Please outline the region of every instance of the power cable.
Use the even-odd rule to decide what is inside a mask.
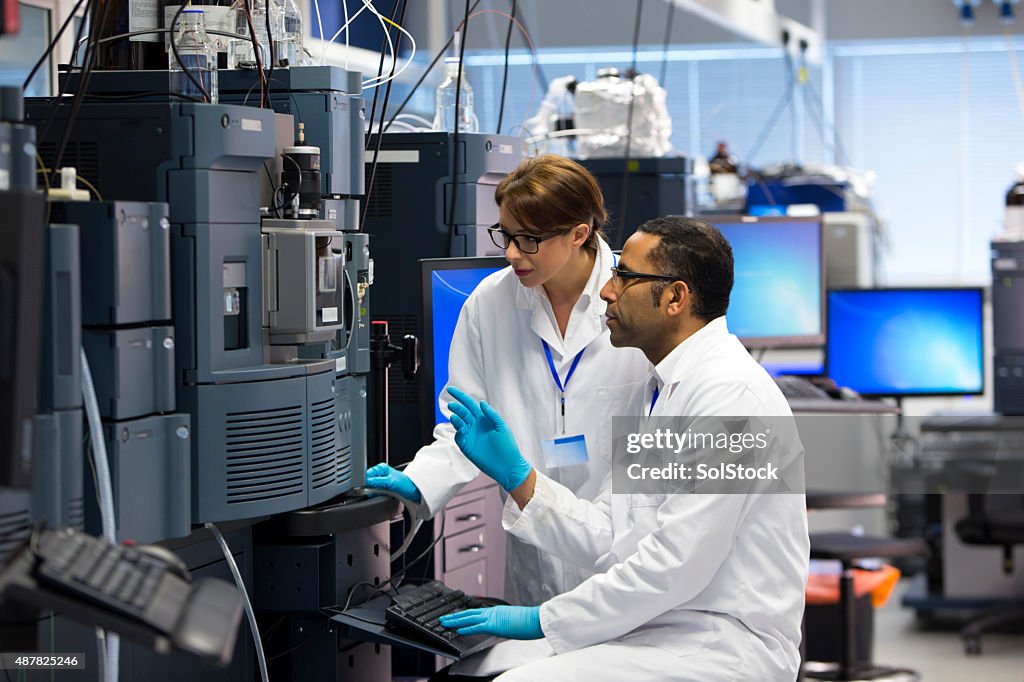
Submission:
[[[455,231],[455,218],[458,183],[459,138],[460,134],[460,108],[461,86],[463,77],[464,61],[464,56],[468,33],[468,24],[471,11],[470,0],[465,0],[465,13],[462,25],[462,30],[456,86],[454,113],[454,130],[451,149],[452,164],[451,183],[451,203],[449,212],[448,227],[447,252],[446,256],[451,257]]]
[[[515,23],[515,17],[517,6],[517,0],[512,0],[512,4],[505,42],[504,61],[503,76],[498,119],[496,133],[500,135],[502,126],[508,78],[509,66],[510,42],[513,27]]]
[[[630,158],[632,134],[632,124],[635,100],[635,81],[637,74],[636,69],[638,58],[639,37],[642,20],[643,0],[637,0],[632,49],[632,61],[630,71],[627,75],[630,83],[630,96],[627,113],[626,144],[624,155],[624,163],[621,200],[619,206],[620,217],[616,231],[615,244],[616,248],[620,248],[624,240],[626,225],[626,211],[628,204],[628,191],[630,168]]]
[[[659,84],[666,89],[666,84],[668,60],[668,52],[670,44],[674,17],[676,5],[675,2],[668,1],[668,13],[663,43],[663,55],[661,67]]]
[[[75,17],[77,12],[86,0],[78,0],[66,19],[61,26],[53,39],[29,73],[22,85],[22,90],[25,90],[42,65],[53,51],[67,28]]]
[[[84,69],[77,91],[73,99],[71,107],[57,151],[52,169],[60,169],[64,152],[70,139],[73,128],[78,116],[95,64],[101,27],[106,24],[113,2],[107,0],[97,21],[90,26],[90,43],[83,61]],[[94,19],[101,11],[98,5],[93,8]]]
[[[366,198],[370,196],[373,188],[380,150],[382,145],[384,120],[392,89],[403,32],[399,31],[394,47],[390,76],[388,80],[380,115],[368,182],[366,188]],[[369,206],[369,200],[364,200],[362,213],[358,229],[363,231]],[[408,4],[408,0],[401,4],[402,9],[399,18],[399,25],[404,24]],[[393,23],[401,0],[395,0],[392,13],[392,23]],[[379,90],[375,89],[375,100],[377,91]],[[386,30],[390,31],[390,27]]]
[[[454,39],[455,33],[454,31],[446,42],[434,57],[395,112],[384,127],[385,133],[395,120],[399,114],[401,114],[416,92],[432,70],[440,60],[451,45]],[[474,0],[471,10],[472,12],[482,0]]]

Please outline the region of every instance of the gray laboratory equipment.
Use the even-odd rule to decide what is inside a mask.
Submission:
[[[40,350],[38,401],[38,412],[34,420],[33,477],[33,517],[46,520],[52,526],[66,525],[83,528],[83,506],[84,462],[83,455],[83,421],[80,364],[81,341],[80,230],[77,225],[51,224],[46,230],[46,252],[44,270],[43,322]]]
[[[104,423],[103,428],[115,505],[116,532],[118,541],[131,539],[141,544],[163,539],[187,536],[191,532],[190,499],[190,417],[187,413],[149,416],[126,421]],[[86,484],[86,528],[98,534],[101,527],[93,484]]]
[[[167,204],[127,201],[56,201],[51,204],[51,221],[78,224],[82,233],[81,248],[82,279],[90,293],[82,299],[82,325],[95,327],[142,324],[157,321],[167,323],[171,318],[170,263],[170,236]]]
[[[459,154],[454,154],[454,134],[444,132],[384,133],[367,208],[365,229],[373,238],[378,253],[375,269],[373,319],[386,321],[391,339],[420,334],[419,305],[419,259],[455,256],[493,255],[497,251],[485,230],[498,221],[498,208],[494,200],[494,191],[500,180],[523,160],[520,138],[481,133],[459,134]],[[421,444],[418,384],[393,367],[388,376],[388,399],[391,424],[403,425],[389,433],[391,463],[409,461]],[[454,178],[452,174],[454,155],[459,159]],[[376,136],[371,136],[368,148],[376,146]]]
[[[87,151],[92,157],[91,175],[106,199],[168,202],[171,243],[172,312],[178,409],[191,413],[191,523],[232,520],[302,508],[310,504],[311,459],[329,450],[337,458],[336,442],[311,444],[310,435],[315,406],[334,401],[335,361],[319,360],[273,364],[264,332],[264,248],[260,222],[260,184],[264,161],[275,156],[275,112],[242,106],[149,101],[112,104],[87,100],[81,107],[66,157],[67,163],[79,163]],[[130,91],[140,72],[106,73],[90,81],[90,91],[112,93]],[[30,101],[29,116],[37,122],[49,115],[51,100]],[[314,497],[337,495],[350,485],[336,475]],[[43,158],[53,154],[53,139],[41,143]],[[278,272],[278,282],[298,274]]]
[[[604,196],[606,209],[611,217],[606,231],[613,249],[621,249],[625,241],[642,222],[667,215],[694,215],[696,208],[696,184],[693,159],[685,156],[669,156],[657,158],[593,158],[580,161],[596,178]]]
[[[24,122],[20,87],[0,87],[0,174],[5,180],[0,191],[0,290],[0,563],[29,537],[32,525],[39,517],[34,516],[32,495],[36,472],[33,460],[35,425],[38,411],[37,398],[44,293],[45,241],[45,197],[37,190],[34,153],[35,129]]]
[[[90,363],[101,417],[106,420],[118,420],[132,419],[156,413],[169,413],[175,411],[174,354],[174,327],[152,326],[106,329],[86,329],[83,333],[83,345]]]
[[[343,235],[330,220],[311,220],[263,219],[262,224],[264,239],[264,300],[270,344],[306,344],[330,340],[343,329],[343,302],[344,286],[339,275],[344,272],[344,250],[337,254],[332,248],[332,242],[342,243]]]
[[[363,146],[364,119],[361,74],[336,67],[320,66],[293,67],[275,72],[270,97],[273,108],[277,113],[290,114],[294,117],[293,141],[298,139],[298,125],[303,124],[306,143],[320,147],[321,205],[320,217],[336,223],[338,230],[358,230],[358,210],[364,191]],[[222,103],[245,103],[258,107],[252,88],[257,85],[254,72],[241,70],[220,71],[219,80],[219,96]]]
[[[993,241],[991,245],[993,336],[994,358],[993,375],[995,412],[1006,415],[1024,415],[1024,241]]]

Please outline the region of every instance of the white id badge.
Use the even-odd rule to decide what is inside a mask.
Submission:
[[[588,463],[588,453],[584,435],[578,435],[564,436],[542,441],[542,450],[547,468],[551,469]]]

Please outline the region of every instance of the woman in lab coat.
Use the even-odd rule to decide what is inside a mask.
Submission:
[[[594,499],[610,466],[611,418],[619,413],[636,382],[646,381],[651,366],[640,350],[612,348],[604,318],[606,305],[599,295],[616,260],[599,230],[608,219],[599,186],[587,170],[568,158],[546,155],[526,160],[499,183],[494,196],[499,207],[499,223],[490,230],[492,241],[504,249],[510,266],[486,278],[468,299],[461,312],[450,347],[448,383],[492,404],[503,416],[523,446],[523,454],[531,465],[584,499]],[[389,489],[422,502],[430,516],[437,514],[453,496],[479,473],[454,444],[454,428],[446,421],[434,429],[434,442],[421,448],[403,473],[381,463],[367,471],[367,486]],[[508,535],[505,596],[511,603],[539,604],[580,584],[590,573]],[[438,397],[443,413],[449,415],[447,394]]]

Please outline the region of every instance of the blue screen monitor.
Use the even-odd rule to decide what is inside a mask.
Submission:
[[[981,394],[984,389],[983,291],[979,288],[922,288],[908,289],[836,290],[828,293],[828,342],[826,348],[826,372],[838,385],[850,387],[865,396],[940,396]]]
[[[420,261],[422,290],[421,315],[423,322],[421,376],[420,380],[424,435],[428,437],[434,426],[447,420],[440,410],[437,398],[448,382],[449,354],[450,343],[462,308],[469,296],[483,279],[509,265],[503,256],[483,258],[460,258],[426,259]]]
[[[821,219],[817,218],[741,217],[709,217],[731,244],[734,257],[735,280],[726,317],[729,329],[749,348],[801,347],[819,346],[824,343],[824,263]]]

